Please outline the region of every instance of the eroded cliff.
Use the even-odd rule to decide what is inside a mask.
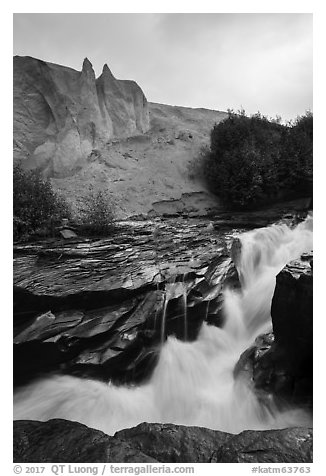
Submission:
[[[14,157],[28,162],[24,164],[32,168],[40,167],[48,177],[63,177],[75,172],[82,165],[93,150],[101,148],[112,138],[121,138],[144,133],[149,129],[149,116],[146,98],[141,89],[134,81],[116,80],[106,64],[102,73],[97,80],[92,65],[86,57],[81,71],[31,58],[15,56],[14,61]]]
[[[90,186],[95,190],[104,190],[110,194],[118,218],[145,213],[152,210],[158,214],[184,211],[204,214],[219,204],[216,198],[207,192],[205,185],[193,175],[190,164],[200,153],[201,148],[209,143],[210,132],[214,124],[225,118],[227,113],[217,111],[159,104],[148,102],[141,89],[134,81],[117,80],[105,64],[102,73],[97,79],[90,61],[86,58],[80,71],[32,58],[15,56],[14,61],[14,159],[22,163],[24,168],[39,168],[45,177],[49,177],[54,188],[67,198],[76,210],[84,201]]]

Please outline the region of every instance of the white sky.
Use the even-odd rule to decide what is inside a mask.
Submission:
[[[120,79],[133,79],[137,81],[149,101],[182,106],[199,107],[221,110],[245,108],[248,113],[261,112],[269,116],[281,115],[283,119],[290,119],[312,108],[312,14],[304,13],[251,14],[191,13],[176,14],[172,13],[116,13],[91,14],[73,13],[14,13],[14,54],[31,56],[71,67],[80,71],[83,59],[87,56],[92,63],[97,75],[101,73],[103,64],[107,63],[115,76]]]

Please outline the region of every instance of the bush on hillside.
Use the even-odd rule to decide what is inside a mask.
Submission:
[[[283,197],[308,195],[312,193],[312,159],[313,115],[309,113],[297,119],[294,123],[282,125],[279,120],[270,120],[258,113],[248,118],[243,110],[236,114],[230,110],[228,118],[214,126],[211,132],[211,139],[210,148],[202,159],[202,166],[203,174],[211,191],[217,195],[226,203],[236,208],[244,208],[276,200]]]
[[[92,189],[84,199],[82,207],[79,211],[78,223],[80,228],[80,232],[87,235],[100,236],[106,236],[111,234],[114,230],[114,206],[107,192],[103,191],[94,192]]]
[[[39,171],[24,171],[20,165],[15,165],[13,172],[13,228],[14,240],[24,240],[34,236],[50,236],[54,234],[56,226],[58,226],[63,218],[70,218],[70,210],[68,205],[64,198],[54,191],[49,180],[44,180]]]
[[[279,181],[283,187],[294,191],[298,194],[312,194],[313,180],[313,115],[309,112],[302,116],[297,118],[295,122],[284,129],[282,139],[282,144],[280,156],[280,160],[278,166],[278,177]]]

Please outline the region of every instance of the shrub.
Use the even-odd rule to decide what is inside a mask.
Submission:
[[[36,235],[47,236],[53,234],[56,226],[58,226],[62,218],[70,218],[70,209],[64,198],[54,191],[49,180],[44,180],[39,171],[24,171],[20,165],[15,165],[13,172],[13,231],[15,240],[24,240]]]
[[[228,118],[214,126],[211,132],[211,139],[210,148],[201,159],[201,165],[208,188],[230,206],[236,208],[249,208],[255,205],[275,200],[281,197],[289,196],[293,197],[312,193],[312,142],[313,118],[311,112],[299,118],[292,124],[282,125],[279,118],[275,120],[270,120],[258,113],[250,117],[246,116],[243,110],[236,114],[230,110]]]
[[[285,187],[300,193],[312,194],[313,168],[313,115],[309,112],[302,116],[297,118],[295,122],[285,129],[283,133],[279,167],[278,168],[279,173],[278,177],[281,184]]]
[[[99,191],[95,192],[91,190],[87,197],[85,197],[83,205],[79,212],[79,216],[78,220],[80,227],[80,231],[88,235],[94,235],[103,236],[111,234],[114,229],[114,207],[111,199],[105,191]]]

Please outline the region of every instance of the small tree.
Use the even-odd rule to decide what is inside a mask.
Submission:
[[[89,235],[102,235],[100,236],[111,234],[114,228],[114,207],[111,199],[105,191],[100,191],[94,192],[92,189],[89,194],[85,197],[82,209],[80,211],[79,221],[82,231]]]

